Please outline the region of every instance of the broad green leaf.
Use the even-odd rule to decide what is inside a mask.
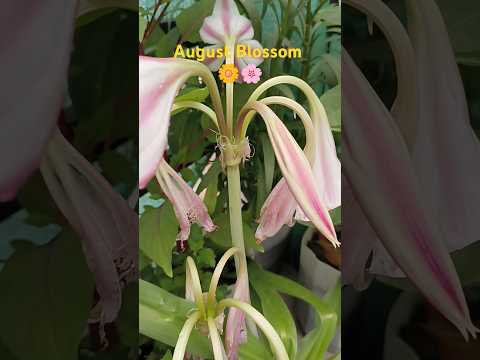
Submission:
[[[188,316],[195,308],[194,304],[184,299],[171,294],[160,288],[152,284],[140,279],[139,282],[139,333],[163,343],[171,346],[175,346],[179,334],[182,327]],[[194,329],[190,338],[187,348],[188,352],[204,358],[211,358],[211,348],[209,339]]]
[[[326,110],[329,122],[333,131],[341,132],[341,86],[340,84],[324,93],[320,98],[320,99]]]
[[[264,360],[273,359],[274,357],[271,352],[267,345],[263,343],[260,339],[250,334],[247,338],[247,342],[240,345],[239,350],[239,360]]]
[[[154,30],[149,33],[148,37],[144,39],[144,44],[143,42],[145,54],[150,56],[154,56],[157,49],[157,46],[161,39],[161,38],[165,36],[165,34],[163,30],[158,26],[154,28]]]
[[[180,34],[177,28],[174,28],[167,33],[163,35],[157,43],[155,53],[156,57],[172,57],[174,53],[177,43],[180,37]]]
[[[341,72],[340,67],[340,56],[332,54],[322,54],[320,58],[312,68],[310,71],[309,78],[310,82],[315,83],[319,82],[328,84],[329,86],[333,86],[337,85],[340,81]]]
[[[262,309],[262,313],[275,329],[284,343],[286,349],[290,359],[294,359],[297,351],[297,334],[295,322],[291,314],[289,309],[280,295],[267,281],[256,281],[251,283],[260,300]]]
[[[182,35],[182,41],[197,42],[202,41],[199,35],[199,31],[204,22],[205,17],[209,16],[213,13],[214,0],[200,0],[190,7],[182,11],[176,19],[176,23],[179,30]]]
[[[41,359],[58,360],[76,360],[78,356],[78,347],[86,328],[94,289],[92,276],[87,266],[79,240],[69,233],[63,233],[48,244],[40,246],[25,246],[11,256],[0,273],[0,287],[2,291],[0,298],[0,341],[17,360]],[[31,306],[33,300],[36,306]]]
[[[140,220],[140,242],[139,246],[143,253],[145,254],[163,269],[163,270],[169,277],[173,277],[172,268],[172,250],[175,244],[178,229],[178,225],[173,208],[167,201],[159,208],[147,207]]]
[[[172,156],[169,161],[170,165],[175,168],[180,165],[187,164],[196,161],[202,157],[208,144],[204,140],[205,136],[199,120],[199,113],[186,111],[175,115],[169,130],[169,143]]]
[[[214,268],[216,264],[215,257],[215,253],[212,249],[208,248],[202,248],[198,253],[196,260],[197,265],[200,269],[205,268]]]

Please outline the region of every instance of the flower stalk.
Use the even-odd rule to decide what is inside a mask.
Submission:
[[[235,83],[231,82],[226,84],[226,110],[227,126],[228,136],[232,137],[232,130],[234,125],[233,122],[233,117],[234,95],[234,84]],[[234,64],[234,55],[235,39],[229,38],[226,44],[227,48],[230,49],[229,55],[226,59],[226,64]]]

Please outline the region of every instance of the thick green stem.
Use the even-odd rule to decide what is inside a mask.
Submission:
[[[230,230],[231,228],[232,245],[236,248],[238,248],[238,252],[236,252],[235,260],[237,279],[245,282],[245,285],[239,284],[236,285],[245,288],[247,292],[242,300],[250,304],[249,282],[248,273],[245,244],[244,245],[243,225],[241,209],[241,191],[239,165],[227,166],[228,189],[229,199]],[[254,323],[247,317],[247,326],[250,332],[256,336],[257,336],[257,330]]]
[[[240,250],[236,253],[235,260],[237,274],[237,278],[240,278],[242,274],[248,283],[248,276],[246,270],[247,268],[246,255],[243,232],[243,226],[241,208],[241,193],[240,178],[239,165],[227,166],[228,189],[229,201],[230,229],[231,229],[232,245]],[[245,274],[239,272],[243,270]]]

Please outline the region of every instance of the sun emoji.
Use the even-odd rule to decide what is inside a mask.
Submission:
[[[223,64],[219,71],[219,78],[225,83],[233,83],[238,77],[238,69],[232,64]]]

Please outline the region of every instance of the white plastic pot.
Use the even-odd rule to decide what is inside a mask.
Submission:
[[[255,256],[255,261],[263,267],[263,268],[268,269],[272,267],[278,260],[281,256],[287,245],[286,241],[290,232],[291,228],[287,226],[283,226],[277,234],[272,237],[266,239],[261,243],[264,249],[264,253],[257,253]]]
[[[300,256],[299,277],[299,282],[319,296],[323,297],[327,291],[335,286],[340,277],[340,271],[328,264],[320,260],[308,246],[308,244],[315,234],[315,230],[312,228],[306,231],[302,240]],[[297,318],[306,333],[313,329],[315,321],[315,313],[313,308],[303,302],[299,301],[296,306]],[[341,349],[341,332],[339,327],[336,335],[328,349],[329,353],[338,353]]]

